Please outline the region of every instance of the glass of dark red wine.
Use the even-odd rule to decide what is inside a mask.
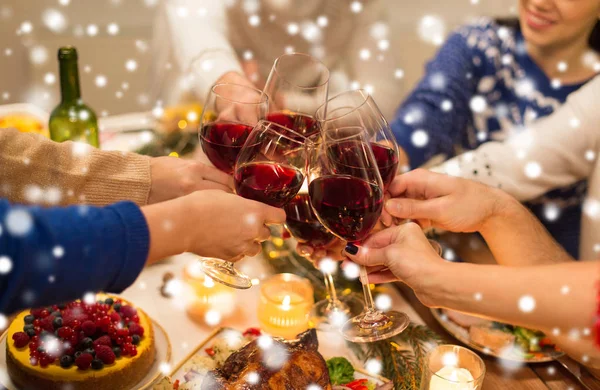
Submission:
[[[264,92],[269,96],[270,102],[267,116],[267,120],[280,124],[308,138],[319,135],[318,123],[313,116],[318,107],[327,101],[328,91],[329,71],[325,65],[310,55],[299,53],[284,54],[276,59],[265,85]]]
[[[360,244],[377,224],[383,208],[384,200],[383,184],[376,160],[365,128],[361,126],[349,126],[345,127],[330,127],[323,131],[323,139],[311,158],[308,176],[309,182],[309,196],[311,205],[318,219],[333,234],[349,243]],[[383,313],[375,308],[365,269],[361,266],[361,280],[367,308],[360,314],[348,320],[342,328],[342,333],[347,340],[355,342],[368,342],[382,340],[397,335],[409,325],[409,318],[405,313],[390,311]]]
[[[305,178],[308,152],[312,147],[312,142],[286,128],[275,123],[261,120],[253,129],[248,136],[244,145],[239,153],[234,170],[234,181],[236,193],[245,198],[261,202],[274,207],[283,207],[295,197],[299,191]],[[250,278],[236,269],[232,263],[224,260],[216,259],[203,259],[201,265],[204,272],[213,279],[228,286],[241,289],[250,288],[252,284]]]
[[[352,90],[337,95],[330,99],[318,109],[315,116],[324,130],[352,126],[359,126],[365,129],[365,135],[371,146],[383,183],[384,189],[388,188],[398,171],[399,159],[399,147],[388,123],[370,95],[364,90]],[[358,162],[352,161],[354,155],[352,141],[344,145],[339,145],[340,159],[349,165],[347,169],[354,169]]]
[[[262,91],[248,86],[229,83],[215,84],[211,89],[205,103],[200,121],[199,139],[204,152],[213,165],[225,173],[232,174],[239,154],[247,138],[255,125],[266,116],[268,108],[268,97]]]
[[[322,225],[314,213],[311,206],[308,191],[308,186],[303,186],[300,191],[284,208],[287,216],[285,226],[289,233],[296,239],[298,243],[311,246],[315,252],[326,251],[327,247],[339,239]],[[313,307],[310,314],[310,320],[320,329],[340,328],[348,319],[362,311],[364,303],[356,294],[338,295],[336,289],[331,271],[326,271],[326,267],[322,267],[327,294],[326,298],[316,303]]]

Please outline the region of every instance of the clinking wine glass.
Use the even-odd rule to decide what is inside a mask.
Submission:
[[[265,85],[264,90],[270,100],[268,112],[266,119],[286,127],[308,138],[319,135],[318,123],[313,116],[318,107],[326,102],[328,94],[329,71],[324,64],[308,54],[296,53],[284,54],[276,59]]]
[[[320,222],[330,231],[341,239],[358,244],[365,239],[377,223],[383,209],[384,195],[383,185],[372,149],[364,128],[359,125],[337,128],[330,128],[323,131],[323,140],[311,156],[309,172],[309,194],[311,205]],[[349,320],[342,328],[342,332],[347,340],[358,342],[365,342],[381,340],[394,336],[403,331],[410,324],[407,314],[394,311],[382,312],[376,309],[366,276],[366,270],[361,266],[361,280],[366,303],[365,311]],[[347,148],[352,145],[352,152]]]
[[[236,193],[245,198],[261,202],[274,207],[282,207],[295,197],[301,187],[305,177],[307,162],[307,150],[312,143],[301,136],[280,125],[262,120],[256,125],[248,137],[238,156],[234,172],[234,180]],[[204,259],[202,263],[202,268],[205,273],[215,280],[232,287],[242,289],[251,287],[250,278],[236,269],[232,263],[224,260],[214,259]]]
[[[308,186],[303,185],[300,191],[284,208],[286,212],[286,230],[301,244],[309,245],[317,252],[324,250],[338,238],[324,227],[317,218],[312,209],[308,193]],[[310,313],[311,320],[320,328],[339,328],[351,317],[361,312],[364,306],[363,301],[354,294],[338,296],[332,274],[323,266],[321,270],[324,274],[324,278],[327,297],[314,305]]]
[[[232,174],[239,154],[247,138],[258,121],[265,117],[268,107],[268,98],[262,91],[248,86],[230,83],[215,84],[211,89],[206,100],[200,120],[199,137],[200,143],[204,152],[213,165],[225,173]]]

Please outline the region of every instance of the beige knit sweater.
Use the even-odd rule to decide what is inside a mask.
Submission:
[[[132,153],[101,151],[83,144],[77,144],[72,142],[56,143],[36,134],[22,133],[14,129],[0,129],[0,196],[16,203],[37,203],[47,205],[64,205],[78,203],[84,203],[94,205],[104,205],[123,200],[130,200],[139,205],[147,204],[151,184],[150,175],[150,158]]]

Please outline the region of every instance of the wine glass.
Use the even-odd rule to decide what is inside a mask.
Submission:
[[[268,104],[268,98],[262,91],[245,85],[226,83],[213,85],[206,100],[200,120],[199,137],[200,143],[205,154],[215,167],[228,174],[232,174],[238,156],[248,136],[259,120],[264,118],[267,112]]]
[[[307,185],[303,185],[300,191],[284,208],[287,214],[285,225],[289,233],[301,244],[309,245],[316,251],[324,250],[338,238],[322,225],[315,215],[310,204]],[[323,266],[321,270],[324,274],[325,287],[327,292],[327,297],[314,305],[311,311],[311,319],[319,328],[339,328],[351,317],[361,312],[364,306],[363,301],[353,294],[338,296],[332,274]]]
[[[312,142],[284,127],[261,119],[249,135],[239,154],[234,170],[234,180],[236,193],[245,198],[261,202],[274,207],[282,207],[295,197],[303,183],[307,165],[307,149],[311,148]],[[207,275],[223,284],[236,288],[243,289],[251,287],[251,282],[249,277],[237,270],[231,262],[218,259],[203,259],[201,263],[202,269]]]
[[[318,123],[313,116],[317,108],[327,101],[328,91],[329,71],[324,64],[308,54],[296,53],[282,55],[276,59],[265,85],[264,90],[269,97],[269,105],[267,119],[286,127],[308,138],[319,135]]]
[[[377,223],[383,209],[384,195],[383,184],[373,152],[364,127],[358,126],[323,129],[323,140],[311,159],[308,177],[310,203],[317,217],[326,228],[341,239],[358,244],[365,239]],[[366,269],[361,266],[361,278],[366,304],[366,310],[346,323],[342,329],[345,339],[355,342],[365,342],[386,339],[403,331],[410,324],[407,314],[394,311],[383,312],[376,310],[366,275]]]
[[[315,115],[323,130],[348,126],[359,126],[365,129],[367,138],[371,145],[383,183],[384,189],[388,188],[398,171],[399,155],[399,147],[388,123],[368,92],[364,90],[353,90],[338,94],[319,107]]]

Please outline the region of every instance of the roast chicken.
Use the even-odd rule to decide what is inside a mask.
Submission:
[[[330,378],[325,360],[318,351],[318,341],[315,329],[310,329],[298,335],[296,340],[288,341],[281,339],[273,339],[273,343],[267,348],[259,346],[258,341],[254,340],[230,356],[221,367],[212,371],[207,375],[202,384],[202,390],[288,390],[305,389],[310,385],[317,385],[324,390],[331,390]],[[277,361],[269,362],[274,359],[280,359],[280,365]],[[269,356],[273,351],[277,352],[274,356]]]

